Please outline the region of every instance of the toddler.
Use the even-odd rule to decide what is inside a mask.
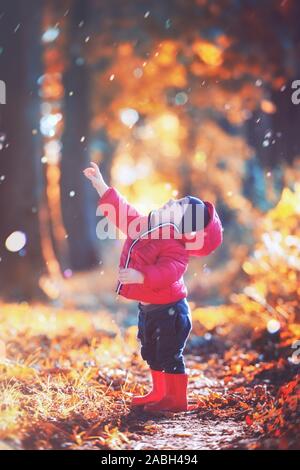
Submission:
[[[132,406],[144,406],[144,410],[149,412],[166,411],[186,411],[193,408],[188,405],[187,394],[188,375],[185,368],[183,353],[187,339],[192,328],[191,312],[187,299],[187,289],[182,276],[186,272],[190,256],[206,256],[215,250],[223,241],[223,228],[214,205],[210,202],[188,195],[180,199],[171,199],[159,209],[150,211],[148,215],[143,215],[122,196],[117,189],[106,184],[97,165],[91,161],[91,167],[84,170],[85,176],[90,180],[100,196],[99,205],[101,211],[126,237],[120,257],[117,294],[127,298],[138,301],[138,332],[137,337],[141,343],[141,356],[148,364],[152,379],[152,390],[145,395],[132,397]]]

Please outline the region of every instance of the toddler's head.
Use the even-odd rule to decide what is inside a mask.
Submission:
[[[201,199],[188,195],[180,199],[171,199],[158,210],[154,212],[157,219],[156,222],[173,222],[178,226],[181,233],[188,233],[195,232],[202,229],[208,224],[210,217],[208,209],[204,202]]]

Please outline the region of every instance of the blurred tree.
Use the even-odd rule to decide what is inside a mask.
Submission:
[[[44,299],[45,297],[39,286],[39,278],[47,270],[42,254],[38,214],[38,207],[43,195],[43,176],[41,158],[41,141],[39,131],[39,101],[37,81],[41,73],[41,55],[40,44],[36,37],[40,37],[41,14],[42,3],[37,1],[31,2],[33,8],[28,8],[28,2],[17,0],[1,6],[0,44],[0,61],[1,79],[5,81],[7,88],[7,104],[0,107],[0,128],[2,135],[0,158],[1,169],[0,194],[0,291],[3,298],[19,300],[37,298]],[[13,235],[9,246],[5,247],[7,237],[17,231],[24,232],[27,244],[21,250],[18,241],[18,235]]]
[[[82,170],[88,166],[90,159],[89,148],[90,108],[89,104],[90,96],[90,74],[85,59],[84,46],[88,42],[87,25],[89,18],[89,2],[82,0],[75,0],[70,3],[69,19],[65,52],[67,60],[67,64],[63,78],[65,94],[64,125],[64,130],[62,138],[63,147],[61,165],[61,193],[63,220],[68,234],[71,268],[76,271],[95,267],[99,260],[96,232],[96,216],[95,193],[91,188],[89,183],[83,175]],[[75,198],[70,198],[70,191],[75,191]]]

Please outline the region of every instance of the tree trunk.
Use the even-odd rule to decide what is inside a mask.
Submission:
[[[0,131],[5,140],[1,143],[4,147],[0,152],[0,213],[1,217],[0,230],[0,293],[3,298],[11,300],[19,300],[46,299],[39,286],[39,279],[46,269],[42,254],[38,215],[38,202],[42,196],[43,186],[43,175],[41,159],[42,151],[39,130],[39,101],[37,80],[41,74],[40,49],[41,1],[26,2],[17,0],[6,3],[0,23],[0,43],[3,49],[0,59],[1,68],[0,72],[1,78],[6,84],[6,105],[0,105]],[[15,231],[25,232],[26,243],[23,249],[13,252],[6,249],[5,242],[8,236]]]
[[[90,79],[88,68],[84,61],[83,51],[81,49],[85,44],[85,26],[87,18],[88,1],[80,0],[75,0],[72,4],[69,15],[68,42],[70,49],[65,53],[71,57],[64,76],[65,100],[65,125],[62,139],[63,145],[61,168],[61,182],[62,210],[64,222],[68,236],[70,254],[71,268],[76,271],[85,270],[96,266],[99,261],[96,232],[96,193],[81,171],[89,165],[89,125],[90,121],[89,104]],[[70,191],[75,191],[75,197],[70,197]],[[83,27],[78,26],[83,21]]]

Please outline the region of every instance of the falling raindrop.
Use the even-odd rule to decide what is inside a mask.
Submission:
[[[51,27],[53,28],[49,28],[43,33],[42,37],[42,41],[46,43],[53,42],[58,37],[60,32],[58,28]]]
[[[135,68],[133,72],[134,76],[137,78],[141,78],[143,74],[143,70],[140,68]]]
[[[188,95],[184,92],[180,92],[176,94],[175,99],[175,104],[178,105],[183,105],[187,103],[188,99]]]
[[[278,320],[272,319],[268,321],[267,325],[267,329],[270,334],[273,334],[279,331],[281,326]]]
[[[206,333],[204,335],[204,339],[207,341],[209,341],[213,338],[212,337],[211,333]]]
[[[119,114],[121,119],[122,123],[129,127],[131,127],[139,120],[139,116],[138,112],[134,109],[130,108],[125,108],[127,109],[122,109]]]
[[[65,271],[64,269],[64,276],[65,278],[69,278],[72,277],[73,273],[74,272],[70,269],[66,269]]]
[[[12,233],[7,237],[5,244],[7,250],[13,252],[17,252],[21,250],[26,244],[27,239],[26,238],[26,234],[20,231],[16,231]]]

